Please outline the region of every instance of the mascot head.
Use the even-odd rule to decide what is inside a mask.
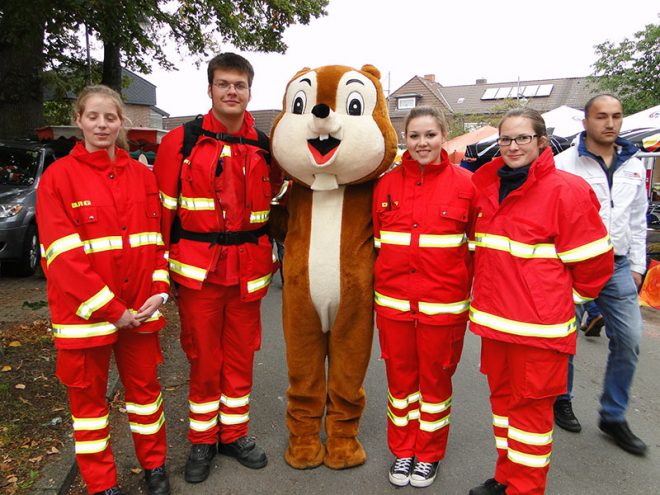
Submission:
[[[271,134],[272,149],[274,158],[287,174],[314,190],[335,190],[339,185],[360,183],[376,178],[390,166],[396,154],[397,137],[388,115],[386,102],[380,82],[380,72],[373,66],[365,64],[360,71],[348,66],[322,66],[313,70],[306,68],[297,73],[288,84],[283,102],[283,110],[275,120]]]

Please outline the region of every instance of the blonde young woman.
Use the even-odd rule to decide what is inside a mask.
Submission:
[[[149,495],[168,495],[170,489],[165,467],[166,443],[161,391],[157,376],[157,366],[162,360],[157,333],[165,324],[157,308],[168,299],[169,280],[160,229],[160,202],[155,178],[143,164],[131,159],[127,151],[118,147],[125,119],[122,101],[116,92],[106,86],[89,86],[82,91],[75,105],[76,122],[83,135],[83,141],[75,146],[69,155],[53,163],[44,174],[38,188],[37,217],[43,252],[42,264],[48,280],[48,295],[54,338],[58,353],[56,374],[67,389],[73,423],[76,459],[90,494],[120,495],[110,440],[106,392],[110,355],[114,353],[125,392],[126,408],[138,459],[144,470]]]

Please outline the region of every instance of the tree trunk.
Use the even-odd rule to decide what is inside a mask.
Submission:
[[[101,84],[107,85],[121,94],[122,72],[120,54],[120,49],[119,45],[112,42],[104,41],[104,54],[102,80]]]

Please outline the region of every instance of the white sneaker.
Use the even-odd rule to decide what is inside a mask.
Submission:
[[[396,486],[405,486],[409,484],[411,478],[411,474],[413,470],[413,457],[407,458],[396,458],[391,467],[389,473],[389,482]]]
[[[426,487],[432,484],[436,476],[439,463],[439,461],[431,463],[418,461],[415,464],[410,480],[410,485],[414,487]]]

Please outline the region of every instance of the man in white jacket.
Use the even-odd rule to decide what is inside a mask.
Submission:
[[[642,329],[642,322],[637,293],[646,270],[646,221],[647,201],[644,164],[634,156],[637,150],[633,144],[619,137],[623,115],[621,102],[613,95],[600,95],[591,99],[585,106],[583,123],[585,131],[581,133],[577,144],[554,158],[557,168],[581,176],[591,185],[601,204],[600,214],[613,242],[615,257],[615,272],[596,300],[605,320],[606,334],[610,342],[601,403],[599,427],[623,449],[637,455],[645,455],[647,445],[631,431],[625,419],[634,373],[637,366]],[[555,404],[555,422],[562,428],[576,432],[582,428],[572,412],[571,401],[573,369],[572,359],[569,366],[568,393],[558,398]],[[582,316],[582,310],[578,309],[578,317]]]

